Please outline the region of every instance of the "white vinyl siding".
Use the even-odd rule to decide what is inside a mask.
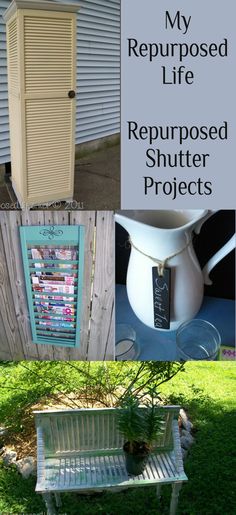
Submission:
[[[9,5],[9,0],[0,0],[0,163],[10,162],[10,150],[9,131],[8,108],[8,97],[7,74],[7,65],[6,42],[6,36],[5,23],[3,20],[2,15]]]
[[[77,20],[77,86],[76,127],[75,142],[78,144],[114,134],[120,132],[120,0],[68,0],[68,3],[79,4],[80,8]],[[0,0],[0,82],[0,163],[10,161],[9,129],[8,118],[6,50],[5,23],[2,18],[2,14],[10,4],[10,0]]]

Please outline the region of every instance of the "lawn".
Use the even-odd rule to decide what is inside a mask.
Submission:
[[[194,425],[196,442],[186,462],[185,470],[189,480],[184,486],[180,497],[179,508],[179,513],[185,515],[232,515],[236,513],[236,443],[235,439],[236,431],[236,370],[235,363],[229,363],[205,362],[197,364],[189,362],[186,366],[187,374],[179,374],[171,384],[163,385],[163,393],[174,403],[179,403],[189,410],[189,414]]]
[[[180,495],[178,515],[234,515],[236,511],[236,501],[235,497],[236,487],[236,448],[235,444],[236,424],[236,372],[235,363],[228,362],[203,362],[185,364],[185,372],[180,372],[170,381],[160,385],[161,395],[165,402],[179,404],[187,410],[194,427],[195,442],[185,464],[185,470],[189,480],[183,487]],[[33,373],[16,363],[6,363],[0,366],[0,422],[10,426],[12,440],[27,446],[34,433],[31,413],[32,405],[53,405],[62,400],[67,404],[75,402],[75,397],[71,397],[70,391],[84,391],[86,381],[77,370],[59,363],[33,364],[22,363],[27,367],[32,368]],[[123,515],[134,514],[167,515],[169,510],[170,487],[163,487],[162,500],[158,503],[155,496],[155,488],[141,488],[114,494],[105,494],[90,496],[64,495],[61,513],[87,515]],[[19,514],[43,514],[44,506],[40,497],[34,493],[35,479],[23,480],[14,468],[6,468],[0,465],[0,513]],[[102,368],[95,364],[97,383],[101,380],[106,385],[118,381],[126,382],[128,368],[122,371],[112,363],[112,373],[101,379]],[[95,384],[86,384],[86,393],[90,388],[99,395]],[[109,363],[106,370],[109,372]]]

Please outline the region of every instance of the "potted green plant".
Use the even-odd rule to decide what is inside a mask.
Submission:
[[[123,451],[124,449],[126,468],[128,473],[134,475],[139,475],[144,471],[153,445],[157,438],[163,431],[163,420],[155,402],[153,393],[149,389],[149,394],[143,401],[144,406],[140,406],[139,398],[135,395],[129,392],[120,402],[120,409],[117,410],[117,420],[118,428],[124,439]]]

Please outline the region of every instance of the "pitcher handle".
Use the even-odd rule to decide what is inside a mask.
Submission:
[[[209,279],[209,274],[214,267],[218,263],[228,254],[236,247],[236,234],[234,234],[226,244],[207,262],[202,271],[203,274],[204,284],[208,285],[212,285],[212,282],[210,278]]]
[[[200,220],[195,226],[194,231],[197,235],[199,234],[204,223],[214,214],[218,212],[218,210],[208,210],[206,214]]]

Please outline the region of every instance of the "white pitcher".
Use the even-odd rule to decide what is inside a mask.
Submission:
[[[164,268],[171,269],[170,300],[170,317],[169,330],[176,330],[180,324],[195,317],[202,303],[204,284],[212,284],[209,275],[213,267],[232,250],[235,248],[236,240],[235,235],[211,258],[201,271],[192,243],[192,231],[199,233],[203,224],[214,212],[206,210],[183,210],[133,211],[121,211],[115,214],[115,220],[126,229],[130,236],[131,252],[127,274],[127,292],[130,304],[137,317],[147,326],[160,330],[164,329],[155,326],[154,317],[153,281],[152,272],[153,267],[157,267],[158,274],[162,275]]]

